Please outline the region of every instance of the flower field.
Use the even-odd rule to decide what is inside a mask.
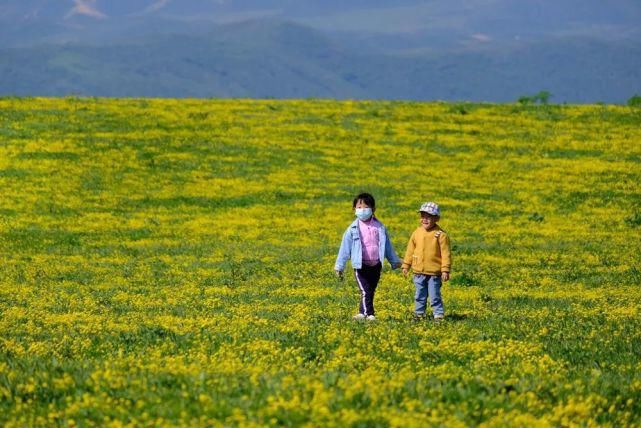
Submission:
[[[30,99],[0,97],[0,426],[345,426],[641,426],[641,109],[613,105],[549,106],[393,102],[204,100]],[[352,198],[362,190],[376,196],[378,218],[388,227],[396,251],[402,256],[410,234],[418,225],[417,207],[434,199],[442,208],[441,226],[449,233],[453,248],[452,280],[442,286],[447,319],[441,323],[411,321],[413,283],[386,265],[376,297],[377,321],[352,322],[359,298],[353,275],[340,282],[332,271],[342,232],[353,219]]]

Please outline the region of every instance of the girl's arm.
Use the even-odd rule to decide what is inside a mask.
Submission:
[[[401,267],[401,261],[394,249],[387,229],[385,229],[386,238],[385,249],[385,256],[390,263],[392,267],[392,269],[396,269]]]
[[[335,264],[334,270],[337,272],[342,272],[345,268],[345,266],[351,255],[351,233],[349,227],[344,234],[341,243]]]

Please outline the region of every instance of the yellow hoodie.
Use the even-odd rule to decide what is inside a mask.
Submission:
[[[437,225],[429,230],[425,230],[423,226],[418,227],[412,234],[408,243],[402,267],[404,269],[411,267],[414,273],[430,275],[439,275],[443,272],[450,272],[451,260],[450,240],[446,232]]]

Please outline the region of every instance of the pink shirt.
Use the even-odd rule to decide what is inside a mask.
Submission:
[[[359,220],[359,230],[362,242],[362,258],[363,264],[370,266],[376,266],[379,262],[379,228],[383,225],[375,218],[373,217],[366,222]]]

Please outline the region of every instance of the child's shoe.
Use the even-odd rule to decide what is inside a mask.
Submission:
[[[438,323],[439,322],[443,321],[444,319],[444,315],[434,315],[434,321]]]
[[[369,315],[365,318],[369,321],[375,321],[376,319],[374,315]]]
[[[365,315],[361,313],[354,315],[353,318],[355,320],[361,320],[365,319]]]
[[[417,322],[419,322],[425,320],[425,314],[423,313],[414,313],[413,312],[412,321]]]

